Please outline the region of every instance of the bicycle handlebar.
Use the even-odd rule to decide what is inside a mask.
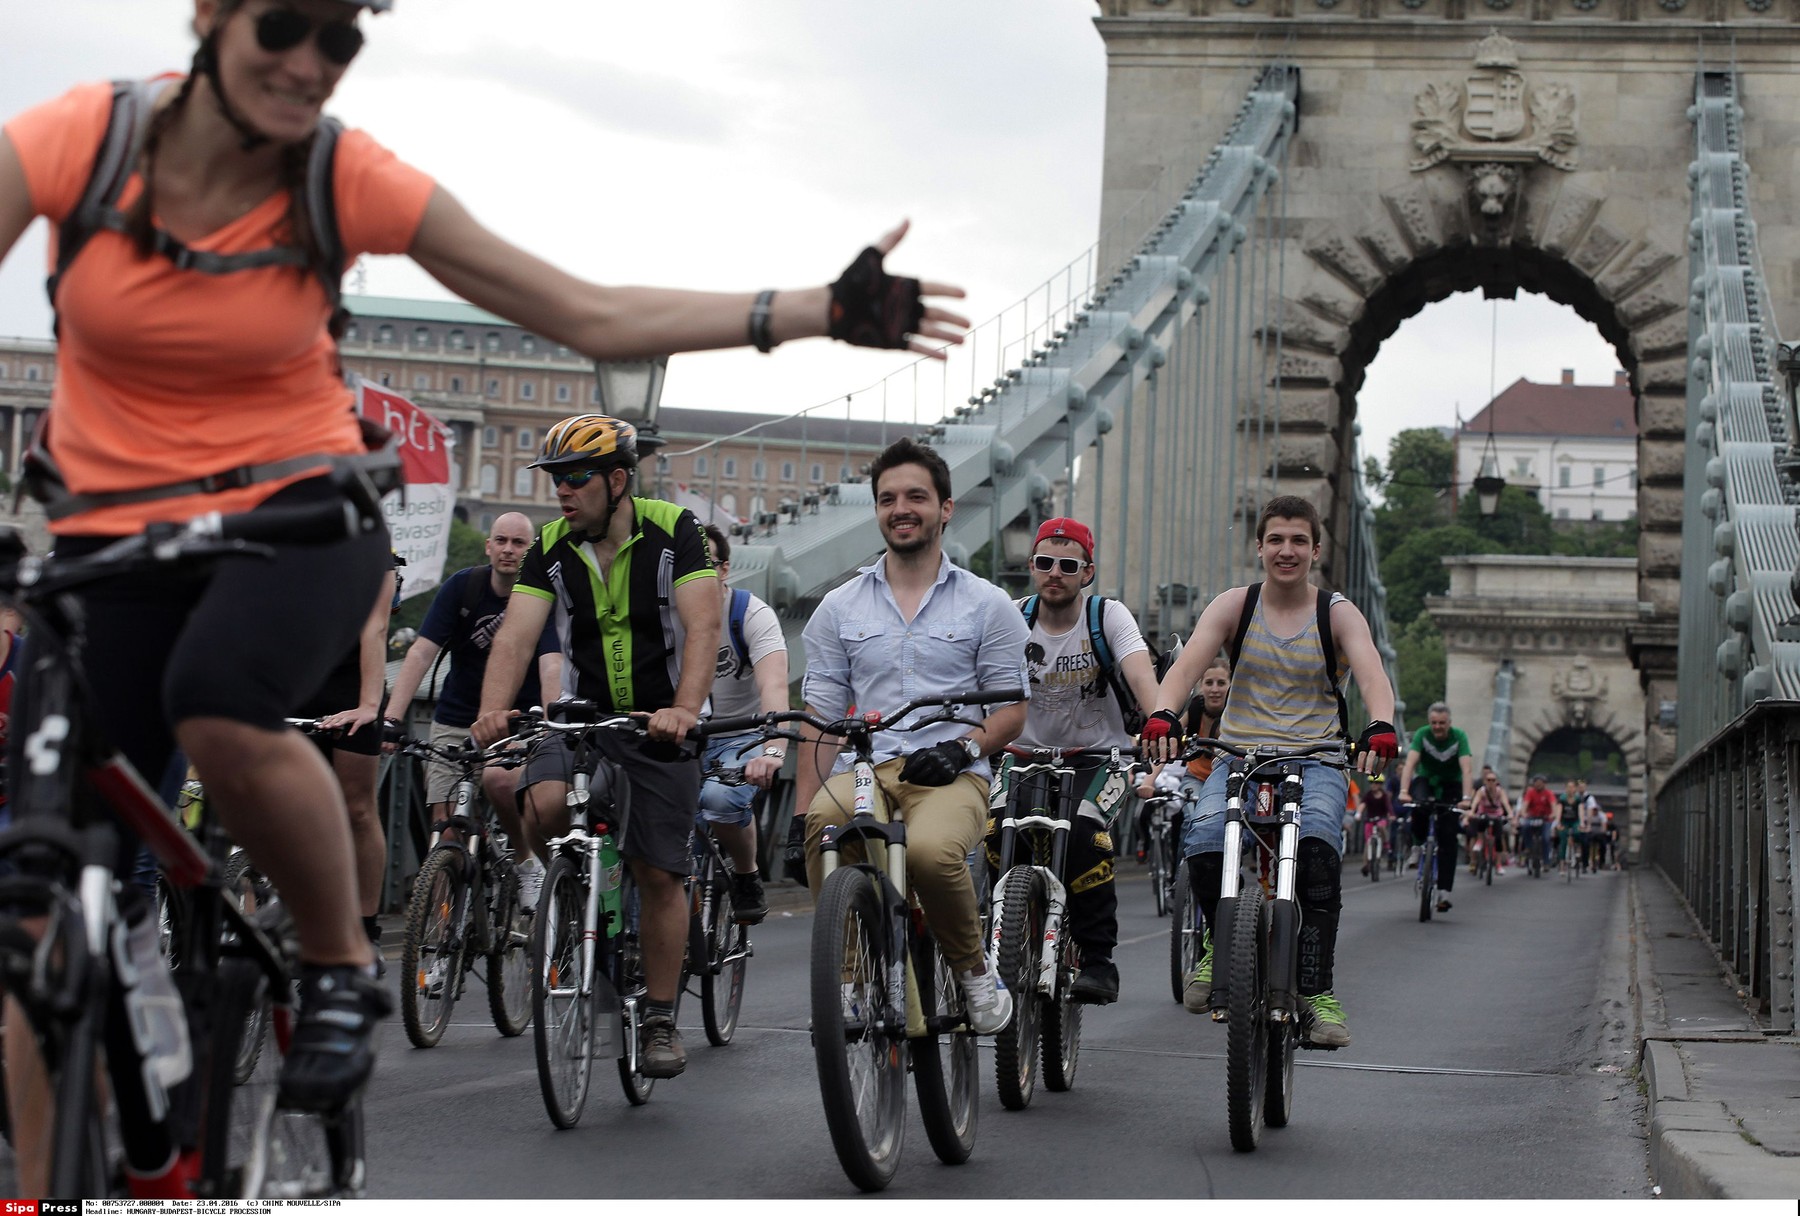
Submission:
[[[785,722],[805,723],[824,734],[846,736],[889,729],[916,729],[953,718],[928,719],[906,727],[898,726],[910,715],[922,709],[1015,703],[1026,699],[1026,690],[1013,688],[997,690],[974,690],[947,696],[915,699],[888,716],[878,711],[834,721],[824,719],[805,710],[789,710],[705,721],[689,733],[691,738],[702,740],[715,736],[757,731],[767,732]]]

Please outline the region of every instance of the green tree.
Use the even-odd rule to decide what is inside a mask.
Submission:
[[[445,578],[461,569],[486,563],[485,546],[486,536],[478,529],[453,516],[447,557],[444,569]],[[390,620],[389,637],[402,628],[418,629],[421,624],[435,594],[435,589],[406,597]],[[400,573],[404,579],[406,572],[403,568]]]
[[[1589,557],[1636,557],[1638,552],[1638,521],[1634,518],[1607,523],[1564,525],[1553,525],[1552,552],[1558,555]]]
[[[1365,474],[1383,495],[1382,505],[1373,512],[1377,552],[1385,553],[1399,545],[1407,535],[1421,527],[1450,522],[1450,491],[1454,467],[1454,445],[1448,436],[1433,428],[1416,428],[1399,432],[1390,443],[1385,473],[1374,459],[1365,461]]]
[[[1443,594],[1449,588],[1449,572],[1440,559],[1451,555],[1500,552],[1502,547],[1470,528],[1455,524],[1412,531],[1382,553],[1381,576],[1387,590],[1387,607],[1391,634],[1407,626],[1422,614],[1426,596]]]
[[[1405,703],[1407,721],[1416,724],[1423,721],[1426,707],[1445,698],[1447,671],[1445,643],[1439,630],[1428,614],[1421,613],[1393,639],[1399,676],[1398,696]]]
[[[1495,515],[1482,516],[1478,496],[1472,492],[1464,494],[1458,504],[1456,518],[1458,524],[1474,531],[1494,547],[1484,551],[1537,555],[1554,553],[1554,530],[1549,514],[1532,493],[1515,486],[1506,486],[1500,494]]]

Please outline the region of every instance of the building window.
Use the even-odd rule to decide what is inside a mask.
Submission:
[[[481,469],[480,478],[480,492],[484,494],[492,494],[497,492],[499,474],[498,467],[493,464],[484,464]]]
[[[485,391],[486,396],[496,398],[500,396],[500,381],[496,378],[489,378],[486,383]]]
[[[376,338],[376,345],[390,345],[394,343],[395,335],[393,325],[384,324],[378,327]]]
[[[346,327],[344,337],[346,341],[355,341],[359,339],[360,335],[360,330],[357,322],[349,322]]]
[[[850,464],[840,464],[840,471],[839,480],[846,483],[849,482],[851,475],[851,469]]]
[[[531,496],[533,488],[533,470],[526,466],[522,466],[515,471],[514,486],[514,493],[516,497],[527,498]]]
[[[556,385],[555,394],[555,398],[558,403],[569,403],[572,395],[570,386],[565,383],[560,383]]]
[[[709,465],[708,458],[705,454],[701,454],[694,457],[693,466],[693,474],[698,477],[707,475],[709,470]]]
[[[501,335],[496,331],[490,331],[485,335],[484,340],[485,349],[489,352],[498,352],[501,348]]]
[[[735,516],[737,514],[735,494],[728,493],[721,496],[718,505],[719,509],[729,515]]]
[[[1638,487],[1638,470],[1634,467],[1628,470],[1627,479],[1628,490],[1636,491]]]
[[[482,447],[487,448],[495,448],[499,445],[498,429],[494,426],[485,426],[482,432]]]
[[[25,372],[25,380],[29,382],[37,382],[40,378],[41,371],[40,367],[34,364],[26,365]]]
[[[722,476],[728,479],[735,479],[737,475],[737,463],[735,458],[728,458],[722,459]]]
[[[590,404],[597,405],[600,403],[600,391],[597,383],[590,387]]]
[[[1565,464],[1559,470],[1559,487],[1563,488],[1567,488],[1571,486],[1571,467]]]
[[[1568,520],[1570,516],[1569,508],[1558,508],[1556,514],[1557,520]]]
[[[1596,465],[1593,469],[1593,486],[1600,487],[1604,486],[1606,480],[1604,466]]]
[[[392,373],[388,371],[383,371],[379,373],[379,384],[385,387],[391,387],[391,379]]]
[[[521,428],[517,431],[516,444],[520,450],[530,450],[533,445],[533,431],[529,428]]]
[[[571,357],[572,353],[566,345],[559,344],[556,349],[556,356],[559,358],[567,358]]]
[[[461,394],[464,390],[464,379],[460,376],[452,376],[450,379],[450,392],[457,394]]]
[[[495,517],[492,513],[483,513],[480,517],[480,529],[484,534],[491,531]]]
[[[413,345],[417,348],[425,348],[429,346],[431,336],[429,328],[424,326],[417,326],[413,333]]]
[[[795,478],[795,464],[790,461],[784,461],[781,466],[781,482],[792,482]]]
[[[7,379],[10,375],[10,365],[0,361],[0,380]]]
[[[1530,458],[1526,457],[1516,457],[1512,475],[1517,479],[1529,479],[1532,474]]]
[[[1595,508],[1591,514],[1591,519],[1594,521],[1602,521],[1604,518],[1604,514],[1601,509]]]
[[[519,383],[519,395],[520,399],[528,401],[535,399],[535,383],[528,381]]]
[[[537,341],[534,335],[526,334],[519,338],[519,352],[524,355],[534,355],[537,351]]]
[[[766,478],[766,464],[762,459],[758,459],[752,462],[752,480],[761,481]]]
[[[454,329],[448,332],[446,340],[447,349],[460,350],[465,349],[466,343],[466,337],[465,332],[459,329]]]
[[[430,386],[430,378],[428,374],[424,373],[415,373],[413,380],[413,388],[416,390],[428,390]]]
[[[821,463],[813,462],[810,468],[810,481],[814,483],[821,483],[824,479],[824,469]]]

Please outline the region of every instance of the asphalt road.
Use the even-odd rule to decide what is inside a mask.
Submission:
[[[1462,875],[1452,913],[1419,924],[1410,882],[1362,880],[1349,864],[1335,983],[1355,1040],[1348,1050],[1300,1054],[1293,1124],[1267,1133],[1254,1155],[1230,1148],[1224,1102],[1224,1027],[1187,1013],[1170,998],[1166,920],[1155,918],[1143,872],[1127,862],[1121,875],[1121,1003],[1087,1013],[1079,1075],[1071,1093],[1040,1093],[1026,1112],[1005,1112],[986,1079],[975,1156],[960,1168],[938,1163],[913,1115],[902,1166],[889,1195],[917,1198],[1152,1197],[1648,1198],[1642,1100],[1634,1075],[1624,876],[1596,875],[1571,885],[1512,872],[1486,889]],[[412,1050],[397,1020],[382,1028],[382,1061],[367,1098],[371,1197],[559,1198],[732,1196],[826,1198],[854,1194],[829,1147],[806,1029],[806,963],[812,916],[802,911],[775,914],[758,930],[737,1041],[722,1049],[707,1045],[693,998],[680,1011],[690,1064],[683,1077],[659,1083],[647,1107],[629,1108],[609,1066],[598,1062],[583,1120],[569,1132],[552,1129],[538,1091],[531,1035],[503,1041],[486,1020],[485,995],[473,979],[440,1046]]]

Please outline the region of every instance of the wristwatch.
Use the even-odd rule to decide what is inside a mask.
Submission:
[[[973,764],[981,760],[983,755],[981,745],[972,737],[964,737],[957,741],[969,755],[969,763]]]
[[[781,759],[785,759],[785,749],[772,744],[764,747],[761,754],[766,757]]]

